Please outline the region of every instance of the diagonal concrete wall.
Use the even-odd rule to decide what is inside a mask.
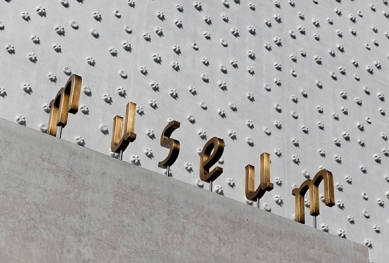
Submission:
[[[0,176],[0,262],[279,262],[368,262],[368,252],[365,246],[314,229],[195,187],[179,181],[58,139],[4,120],[0,120],[0,164],[2,168]]]

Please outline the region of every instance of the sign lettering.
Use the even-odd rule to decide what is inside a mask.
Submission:
[[[167,157],[162,161],[158,163],[158,167],[167,169],[165,168],[172,166],[178,157],[180,149],[180,142],[177,140],[170,138],[171,134],[177,129],[180,127],[180,122],[173,120],[166,126],[161,135],[160,141],[160,145],[165,148],[170,149],[170,151]]]
[[[57,126],[66,127],[68,118],[68,113],[77,114],[78,110],[82,80],[80,76],[73,74],[68,80],[64,88],[61,88],[55,97],[50,103],[50,112],[48,126],[47,130],[47,134],[54,136],[58,135],[57,134]]]
[[[208,183],[217,179],[223,172],[223,168],[218,166],[214,168],[210,173],[209,170],[221,157],[224,151],[225,144],[223,140],[217,137],[213,137],[207,142],[203,148],[200,158],[200,179]]]
[[[300,187],[292,190],[293,197],[295,195],[295,221],[304,224],[305,222],[304,197],[307,191],[309,190],[310,198],[310,214],[313,216],[317,216],[320,214],[319,205],[319,188],[320,182],[324,180],[324,202],[327,206],[331,207],[335,205],[334,189],[333,182],[333,176],[331,172],[323,169],[318,172],[312,180],[309,179],[303,182]]]
[[[262,153],[260,156],[260,184],[255,191],[255,168],[251,165],[247,165],[245,168],[245,194],[247,199],[253,201],[257,201],[257,199],[261,199],[264,194],[268,191],[271,191],[273,188],[273,183],[270,182],[270,153]]]
[[[136,139],[136,133],[134,133],[135,125],[135,120],[136,104],[130,101],[126,106],[125,120],[124,125],[124,133],[123,130],[123,117],[116,115],[113,119],[113,127],[111,143],[111,151],[118,153],[125,151],[128,145]]]
[[[304,224],[305,219],[304,196],[309,189],[310,201],[310,214],[317,217],[320,213],[319,202],[319,184],[324,181],[324,204],[330,207],[335,206],[334,193],[333,176],[331,172],[326,170],[320,170],[312,180],[309,179],[303,182],[300,187],[292,190],[292,195],[295,196],[295,221]],[[73,74],[68,80],[64,88],[60,89],[55,97],[50,103],[50,112],[47,133],[53,136],[57,136],[57,126],[64,127],[67,125],[68,113],[76,114],[78,111],[82,81],[81,76]],[[126,106],[125,120],[123,130],[123,117],[117,115],[113,119],[113,128],[111,144],[111,151],[118,153],[125,151],[129,144],[136,139],[135,126],[136,104],[130,101]],[[245,168],[245,195],[248,200],[255,201],[262,198],[265,193],[273,189],[273,184],[270,180],[270,154],[263,152],[260,156],[260,181],[259,185],[255,190],[255,167],[249,164]],[[211,167],[222,157],[224,150],[225,144],[223,140],[214,136],[203,147],[200,157],[200,165],[199,174],[201,180],[210,183],[217,179],[223,172],[223,168],[216,166],[210,171]],[[170,150],[168,156],[162,161],[158,163],[158,167],[165,168],[172,166],[178,158],[180,150],[180,141],[170,138],[173,132],[180,127],[180,122],[173,120],[166,126],[161,135],[160,142],[161,146]]]

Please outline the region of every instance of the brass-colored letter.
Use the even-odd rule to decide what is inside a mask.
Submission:
[[[325,205],[331,207],[335,205],[334,189],[333,182],[333,176],[331,172],[323,169],[318,172],[312,180],[309,179],[303,182],[300,187],[292,190],[292,193],[295,197],[295,221],[304,224],[305,222],[304,197],[308,189],[310,193],[310,214],[313,216],[317,216],[320,214],[319,205],[319,186],[322,180],[324,180],[324,201]]]
[[[68,113],[77,114],[78,110],[82,80],[80,76],[73,74],[68,80],[64,88],[61,88],[54,99],[50,103],[50,112],[48,125],[47,132],[49,135],[56,136],[57,134],[57,126],[65,127],[67,123]]]
[[[223,140],[217,137],[213,137],[207,142],[203,148],[200,158],[200,179],[208,183],[217,179],[223,172],[223,168],[218,166],[214,168],[210,173],[209,170],[221,157],[223,153],[225,145]]]
[[[130,142],[133,142],[136,138],[136,133],[134,133],[135,125],[135,120],[136,104],[130,101],[126,106],[125,120],[124,127],[124,133],[123,130],[123,117],[116,115],[113,119],[113,127],[111,143],[111,151],[113,152],[120,153],[120,151],[125,151]]]
[[[158,163],[158,167],[167,169],[165,168],[172,166],[178,157],[180,149],[180,142],[177,140],[170,138],[171,134],[177,129],[180,127],[180,122],[173,120],[166,126],[161,135],[160,141],[160,145],[165,148],[170,149],[170,151],[167,157],[162,161]]]
[[[252,201],[256,201],[262,197],[267,191],[271,191],[273,188],[273,183],[270,182],[270,154],[266,153],[262,153],[260,156],[260,184],[255,191],[255,168],[251,165],[247,165],[245,168],[246,179],[245,182],[245,194],[247,199]]]

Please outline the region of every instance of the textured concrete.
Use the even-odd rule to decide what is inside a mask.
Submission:
[[[171,136],[182,143],[180,153],[171,170],[173,178],[195,186],[199,167],[198,149],[203,148],[207,140],[215,136],[224,138],[226,147],[219,165],[225,172],[212,184],[223,189],[224,196],[245,204],[244,183],[244,167],[249,164],[254,165],[258,173],[260,153],[267,152],[271,154],[271,178],[275,188],[261,198],[261,208],[270,207],[272,213],[292,220],[294,212],[292,190],[324,167],[333,173],[336,206],[330,208],[322,206],[316,225],[334,235],[345,234],[347,239],[361,244],[368,243],[371,262],[387,263],[389,256],[389,141],[387,137],[389,133],[389,4],[386,0],[133,0],[5,0],[0,0],[0,117],[45,132],[48,120],[48,104],[67,81],[70,74],[79,74],[83,79],[79,113],[70,116],[61,138],[70,142],[85,142],[84,147],[109,155],[112,131],[112,118],[117,115],[124,116],[127,102],[132,101],[142,108],[136,115],[135,131],[137,138],[124,154],[123,162],[140,161],[141,167],[161,174],[165,171],[157,166],[166,157],[168,150],[160,146],[160,135],[170,118],[182,124]],[[235,188],[228,186],[227,179],[235,180]],[[174,70],[171,63],[179,63],[180,70]],[[145,151],[152,152],[155,158],[147,158]],[[147,75],[140,73],[141,67],[147,67]],[[152,58],[158,54],[161,58],[160,64]],[[156,34],[157,28],[163,30],[163,37]],[[202,9],[195,8],[195,2],[201,2]],[[209,81],[203,81],[202,74],[208,76]],[[306,225],[312,225],[312,220],[307,218]],[[282,206],[274,202],[282,198]],[[150,34],[149,42],[143,35]],[[210,33],[208,40],[203,33]],[[198,49],[191,47],[196,42]]]
[[[2,168],[0,175],[0,262],[279,262],[368,262],[368,251],[365,246],[337,237],[233,200],[147,170],[76,145],[0,119],[0,164]]]

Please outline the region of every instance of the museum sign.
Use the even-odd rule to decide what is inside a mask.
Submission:
[[[312,180],[308,179],[303,182],[300,187],[292,190],[292,195],[295,196],[295,221],[305,224],[305,217],[304,198],[307,191],[309,191],[310,209],[310,214],[317,217],[320,213],[319,204],[319,186],[323,181],[324,185],[324,204],[330,207],[334,206],[335,202],[334,193],[333,176],[331,172],[324,169],[318,172]],[[55,97],[50,103],[50,111],[47,134],[57,136],[57,127],[63,128],[67,125],[68,113],[76,114],[78,111],[82,81],[81,77],[74,74],[68,80],[64,88],[60,89]],[[117,115],[113,119],[113,127],[111,145],[111,151],[117,153],[122,154],[126,149],[130,143],[136,140],[135,126],[136,112],[136,104],[132,102],[127,103],[123,126],[123,117]],[[201,180],[210,184],[223,174],[223,168],[218,166],[212,168],[222,156],[224,151],[225,145],[223,139],[214,137],[207,141],[202,149],[199,162],[199,176]],[[273,190],[273,184],[270,177],[270,153],[262,153],[260,156],[260,179],[259,186],[255,188],[255,167],[249,164],[245,168],[245,195],[248,200],[257,201],[267,192]],[[174,120],[169,122],[162,132],[160,139],[160,145],[165,148],[169,149],[169,153],[166,158],[158,163],[158,167],[168,169],[173,166],[179,155],[180,149],[180,142],[170,137],[175,130],[180,128],[180,122]]]

